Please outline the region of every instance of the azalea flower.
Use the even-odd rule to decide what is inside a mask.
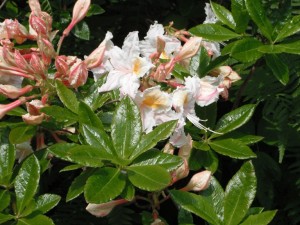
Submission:
[[[146,57],[149,57],[158,50],[158,46],[162,44],[159,43],[160,40],[164,42],[164,49],[159,53],[162,53],[161,57],[164,58],[170,58],[172,53],[179,51],[181,47],[181,45],[180,41],[176,38],[168,35],[164,35],[164,27],[160,24],[158,24],[156,20],[153,25],[151,25],[144,39],[145,40],[140,41],[141,54]]]
[[[121,95],[128,95],[133,98],[134,98],[140,85],[140,78],[146,75],[150,68],[154,66],[147,60],[139,56],[140,55],[138,31],[129,33],[124,42],[122,49],[116,46],[111,49],[109,62],[111,63],[112,68],[109,72],[107,78],[106,83],[99,88],[99,92],[103,92],[113,90],[120,88]]]

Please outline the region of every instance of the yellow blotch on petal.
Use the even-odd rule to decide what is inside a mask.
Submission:
[[[134,60],[133,67],[133,73],[137,75],[139,75],[141,67],[141,62],[138,58]]]

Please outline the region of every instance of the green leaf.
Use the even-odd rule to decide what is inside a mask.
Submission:
[[[256,157],[255,153],[253,153],[251,149],[247,146],[238,140],[229,138],[229,139],[216,140],[214,141],[209,143],[209,144],[213,150],[215,150],[217,153],[228,156],[232,158],[242,159],[246,159]]]
[[[7,137],[7,133],[2,133],[0,139],[0,185],[7,186],[9,186],[11,177],[13,172],[13,168],[15,159],[15,148],[9,142]]]
[[[169,172],[165,169],[157,165],[143,165],[139,166],[133,166],[127,167],[128,173],[128,178],[134,186],[135,186],[143,190],[150,191],[157,191],[162,189],[166,187],[170,184],[171,180],[171,178]]]
[[[125,199],[129,201],[132,201],[134,199],[135,195],[135,189],[133,185],[132,185],[127,179],[126,184],[121,194],[121,196]]]
[[[90,16],[103,14],[105,11],[102,7],[96,4],[91,4],[86,16],[86,17],[90,17]]]
[[[159,141],[164,140],[170,136],[174,130],[177,124],[177,120],[175,121],[169,121],[162,124],[161,124],[155,128],[154,129],[154,130],[147,134],[143,136],[142,137],[137,147],[135,148],[130,157],[130,159],[134,159],[135,158],[141,154],[154,147]]]
[[[85,145],[78,145],[63,143],[58,143],[48,148],[48,150],[56,156],[64,160],[79,164],[84,166],[93,167],[99,167],[103,166],[102,160],[111,159],[111,155],[109,155],[104,151],[91,146]]]
[[[222,136],[222,139],[232,138],[237,140],[241,142],[246,145],[248,145],[256,143],[262,140],[265,137],[253,135],[250,135],[235,131],[234,131],[232,132],[231,132]]]
[[[18,144],[29,140],[35,135],[36,131],[36,126],[26,125],[28,124],[23,124],[23,125],[16,127],[12,129],[9,135],[9,139],[12,144]]]
[[[247,29],[248,23],[250,18],[247,10],[245,4],[244,0],[232,0],[231,3],[231,7],[232,15],[236,24],[236,26],[235,31],[238,33],[243,33]]]
[[[79,105],[78,114],[80,122],[85,124],[88,125],[93,126],[97,128],[104,130],[103,124],[102,123],[98,116],[96,115],[88,105],[83,102],[80,102]]]
[[[280,47],[280,45],[276,45],[270,44],[272,45],[264,45],[259,47],[258,50],[259,51],[263,53],[272,53],[270,54],[277,53],[281,53],[285,51],[285,48],[284,47]]]
[[[224,24],[231,28],[231,29],[235,29],[236,24],[232,15],[231,12],[221,5],[217,4],[218,3],[211,2],[211,6],[213,11],[218,19],[219,20]]]
[[[64,172],[71,171],[79,169],[80,169],[84,166],[77,164],[74,164],[67,166],[60,170],[59,172]]]
[[[222,221],[224,220],[224,199],[225,195],[224,191],[222,187],[216,179],[217,178],[213,177],[211,179],[210,186],[205,190],[201,193],[203,197],[207,199],[208,201],[212,202],[213,208],[215,213],[221,222]]]
[[[111,139],[104,130],[88,125],[83,125],[82,128],[82,134],[85,139],[86,143],[94,147],[100,149],[98,150],[104,151],[108,154],[113,156],[115,154],[115,150],[113,145]]]
[[[44,215],[37,215],[33,217],[27,217],[18,219],[18,221],[16,225],[35,225],[39,224],[46,225],[55,225],[52,220],[48,217]]]
[[[43,214],[47,212],[56,206],[59,202],[61,198],[60,196],[53,194],[44,194],[40,196],[39,196],[37,200],[36,201],[36,206],[34,210],[41,214]]]
[[[86,41],[90,40],[90,30],[88,24],[84,21],[82,21],[77,24],[72,32],[76,37],[83,40],[88,40]]]
[[[71,111],[69,109],[54,105],[50,106],[48,106],[41,109],[40,111],[43,112],[52,117],[58,121],[66,121],[70,120],[73,121],[77,121],[78,117],[78,116]]]
[[[16,178],[14,184],[16,196],[17,209],[17,213],[19,216],[30,201],[31,201],[35,194],[37,190],[39,182],[40,176],[40,166],[38,161],[36,157],[32,154],[32,155],[28,157],[25,161],[23,161],[22,165]]]
[[[1,224],[7,221],[11,220],[15,218],[13,215],[0,213],[0,224]]]
[[[213,41],[226,41],[231,39],[240,37],[240,35],[228,29],[216,24],[202,24],[192,28],[189,30],[193,35],[202,37],[208,40]]]
[[[274,54],[266,54],[265,56],[266,62],[268,66],[272,71],[274,76],[284,85],[285,85],[288,83],[289,79],[289,71],[288,67],[283,61],[280,57]]]
[[[241,225],[266,225],[270,223],[275,215],[277,211],[278,210],[274,210],[272,211],[266,211],[259,214],[254,215],[250,215],[245,221],[240,224]]]
[[[52,10],[50,2],[47,0],[40,0],[40,3],[42,11],[44,11],[50,14],[50,15],[52,14]]]
[[[256,178],[254,168],[251,162],[245,162],[241,168],[233,177],[229,182],[226,188],[225,193],[224,216],[224,225],[235,225],[239,224],[246,214],[255,196],[256,190]]]
[[[209,223],[214,225],[218,225],[222,223],[221,222],[215,212],[213,207],[213,203],[209,200],[200,195],[192,194],[194,193],[185,192],[177,190],[171,190],[170,193],[173,200],[181,207],[186,210],[195,214],[203,219]]]
[[[274,46],[278,47],[276,48],[282,50],[282,52],[293,54],[300,54],[300,41],[293,41],[295,42],[284,43],[277,45]]]
[[[135,149],[140,140],[142,132],[142,126],[139,109],[135,104],[129,97],[125,97],[118,106],[114,114],[113,121],[111,127],[111,136],[116,152],[120,158],[124,159],[128,159],[132,153]]]
[[[78,112],[78,105],[79,103],[77,99],[75,93],[74,95],[73,91],[68,88],[60,81],[56,79],[56,83],[57,94],[59,97],[61,101],[68,109],[77,114]]]
[[[81,174],[74,179],[69,188],[67,193],[66,200],[67,202],[74,199],[80,195],[84,191],[84,187],[88,178],[95,172],[95,169],[90,169],[83,171]]]
[[[189,224],[194,224],[193,222],[193,218],[191,213],[188,211],[182,208],[179,208],[178,217],[178,224],[182,225]]]
[[[119,169],[108,167],[101,169],[88,178],[88,179],[84,188],[84,194],[85,198],[88,203],[94,203],[96,204],[108,202],[118,196],[123,190],[125,186],[126,182],[124,175],[124,174],[121,173]]]
[[[157,150],[149,150],[138,157],[132,162],[132,166],[147,165],[156,165],[160,166],[164,168],[168,171],[170,172],[170,171],[174,170],[180,166],[183,162],[182,158],[174,155],[164,153]]]
[[[246,62],[245,63],[254,61],[260,58],[260,57],[264,54],[258,51],[259,47],[263,45],[261,42],[254,38],[244,38],[244,39],[237,41],[233,47],[231,51],[231,56],[236,59],[242,62]]]
[[[258,27],[263,35],[268,39],[271,41],[272,40],[272,36],[273,30],[271,22],[268,19],[265,14],[265,11],[262,5],[262,4],[261,0],[245,0],[246,7],[248,11],[250,16],[255,23]]]
[[[292,35],[300,31],[300,15],[296,15],[298,16],[294,16],[291,20],[287,20],[283,26],[280,30],[274,42],[277,42],[282,40],[287,37]]]
[[[199,52],[199,56],[198,53],[195,57],[197,60],[198,58],[198,67],[194,69],[196,69],[196,76],[198,76],[202,77],[206,75],[207,67],[209,66],[211,59],[211,58],[208,53],[205,47],[203,46],[202,45]]]
[[[9,191],[1,189],[0,190],[0,203],[1,201],[0,207],[0,211],[1,211],[8,207],[10,203],[10,195]]]
[[[225,134],[236,129],[240,127],[250,120],[254,112],[256,105],[252,104],[248,104],[240,107],[222,116],[217,123],[215,129],[216,132]],[[209,138],[213,138],[220,135],[221,134],[213,133]]]
[[[210,149],[211,150],[205,151],[193,150],[189,159],[189,165],[191,170],[198,170],[204,167],[213,173],[217,171],[219,163],[219,161],[216,153]]]

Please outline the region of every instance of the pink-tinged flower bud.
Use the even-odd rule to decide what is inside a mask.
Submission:
[[[33,53],[31,56],[30,60],[30,64],[32,68],[34,74],[40,75],[38,76],[41,78],[46,79],[46,75],[47,69],[43,62],[39,56],[37,54]]]
[[[41,34],[47,35],[47,29],[45,21],[42,20],[39,16],[32,13],[30,16],[30,17],[29,21],[30,25],[36,33]]]
[[[45,107],[45,103],[44,105],[41,100],[36,99],[26,103],[27,110],[30,115],[39,115],[41,114],[40,109],[44,107]]]
[[[29,85],[26,86],[22,88],[18,88],[12,85],[4,85],[0,84],[0,93],[11,99],[14,99],[19,97],[25,94],[26,93],[30,92],[33,88],[33,86]]]
[[[33,72],[25,59],[20,53],[19,51],[15,50],[14,55],[15,65],[19,68],[25,71],[29,72]]]
[[[0,104],[0,119],[2,119],[5,115],[6,113],[15,108],[25,103],[26,102],[26,98],[22,97],[19,99],[18,99],[11,103],[4,105],[5,104]]]
[[[176,62],[181,61],[185,59],[191,58],[193,56],[197,53],[200,47],[202,40],[202,38],[198,37],[192,37],[187,41],[179,52],[175,57],[175,60]]]
[[[174,147],[171,145],[173,144],[167,143],[164,147],[162,151],[165,153],[173,155],[174,153]]]
[[[29,6],[31,10],[31,11],[37,14],[40,12],[41,12],[41,8],[40,4],[38,0],[29,0],[29,2],[28,0]]]
[[[45,114],[43,113],[39,115],[31,115],[28,113],[24,115],[22,115],[23,122],[24,121],[26,124],[31,125],[37,125],[41,124],[45,117]]]
[[[58,74],[62,75],[66,75],[69,74],[69,67],[67,63],[67,57],[63,55],[61,56],[57,56],[55,60],[55,66],[58,72]]]
[[[89,0],[77,0],[77,1],[75,4],[73,9],[72,20],[68,27],[63,31],[64,36],[68,36],[69,33],[77,23],[81,21],[86,15],[90,6],[91,1]]]
[[[128,201],[124,199],[120,199],[118,200],[114,200],[106,203],[98,204],[94,204],[90,203],[86,208],[87,211],[93,215],[99,217],[103,217],[108,215],[112,210],[115,206],[128,202]]]
[[[106,49],[107,49],[111,42],[110,39],[112,39],[113,35],[109,32],[108,31],[105,38],[97,48],[87,57],[84,61],[87,66],[88,69],[90,69],[98,67],[102,62],[104,55]]]
[[[3,23],[2,27],[2,31],[0,35],[0,39],[1,38],[15,39],[18,44],[20,44],[24,42],[27,38],[29,34],[26,28],[22,25],[16,20],[6,19]]]
[[[175,170],[172,174],[172,184],[179,180],[184,178],[188,176],[189,172],[189,169],[188,162],[185,158],[183,161],[183,164]]]
[[[52,44],[48,39],[44,38],[43,38],[39,40],[38,41],[38,45],[40,49],[40,51],[48,57],[50,58],[54,58],[56,55],[56,53]]]
[[[78,60],[75,64],[71,66],[70,71],[69,77],[68,81],[70,86],[74,88],[76,88],[85,84],[87,80],[88,74],[87,68],[84,62],[80,60],[80,61]]]
[[[212,174],[211,171],[206,171],[208,170],[197,173],[193,176],[189,182],[185,187],[180,190],[184,191],[201,191],[206,189],[209,187]]]
[[[180,148],[178,153],[178,157],[179,156],[184,159],[188,161],[189,158],[191,153],[193,142],[193,141],[190,135],[187,135],[187,143]]]

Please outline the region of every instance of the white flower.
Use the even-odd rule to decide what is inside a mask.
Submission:
[[[206,14],[206,18],[204,22],[202,23],[204,24],[208,24],[206,23],[212,24],[216,23],[218,20],[215,15],[211,8],[211,5],[209,3],[205,3],[205,7],[204,9]]]
[[[111,49],[109,62],[112,67],[107,77],[106,83],[99,88],[99,92],[109,91],[120,88],[121,94],[124,95],[128,95],[133,98],[134,98],[138,88],[140,84],[139,78],[143,77],[153,66],[151,63],[144,58],[139,57],[140,52],[138,44],[139,42],[138,35],[138,31],[129,33],[124,42],[122,49],[116,46]]]

